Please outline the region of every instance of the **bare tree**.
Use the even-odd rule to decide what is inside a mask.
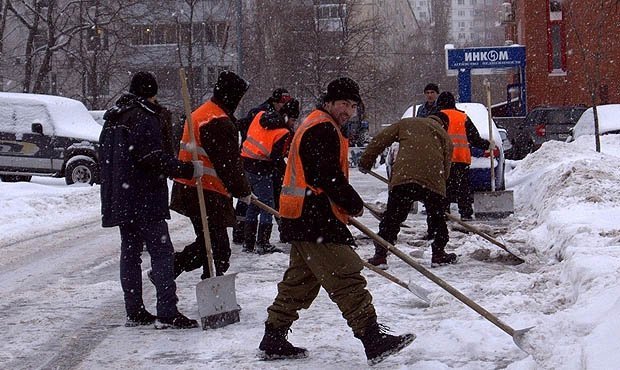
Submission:
[[[615,52],[604,46],[604,37],[610,37],[607,32],[615,18],[608,15],[609,10],[617,7],[620,2],[616,0],[597,0],[587,4],[587,10],[590,16],[586,18],[579,15],[584,9],[580,8],[576,2],[566,1],[562,4],[561,10],[565,11],[571,21],[568,26],[567,37],[575,40],[577,50],[583,64],[590,67],[584,69],[586,86],[590,96],[594,117],[595,143],[596,151],[600,153],[601,147],[597,105],[601,103],[602,92],[606,87],[603,76],[603,61],[612,60]],[[607,81],[613,83],[616,81]]]

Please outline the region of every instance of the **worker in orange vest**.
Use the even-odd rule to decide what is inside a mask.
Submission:
[[[286,338],[291,325],[298,317],[298,310],[309,308],[322,286],[331,298],[336,303],[354,334],[363,343],[369,364],[374,364],[406,347],[416,337],[411,334],[392,336],[385,332],[377,322],[377,318],[371,295],[365,288],[367,282],[361,274],[363,266],[361,259],[351,247],[355,242],[347,227],[348,217],[362,215],[363,201],[348,181],[348,141],[341,132],[342,127],[354,114],[357,106],[361,101],[358,84],[350,78],[337,78],[329,83],[322,107],[311,112],[297,130],[292,141],[286,169],[280,202],[281,230],[292,243],[288,268],[278,286],[278,293],[273,303],[268,309],[268,317],[265,324],[265,332],[259,348],[264,359],[290,359],[307,357],[307,349],[293,346]]]
[[[260,201],[273,208],[274,204],[274,177],[278,168],[282,166],[289,141],[290,131],[283,115],[277,112],[262,111],[255,116],[248,129],[247,137],[242,146],[241,155],[245,172],[253,192]],[[245,217],[243,252],[265,254],[283,251],[270,243],[273,217],[270,213],[262,210],[251,203],[247,209]]]
[[[246,140],[249,128],[256,115],[261,112],[280,112],[286,103],[290,102],[292,98],[287,89],[283,88],[276,88],[268,99],[258,106],[251,109],[245,117],[239,119],[236,123],[242,143]],[[232,237],[233,235],[233,243],[238,244],[242,244],[245,239],[245,218],[247,211],[247,207],[243,202],[238,202],[235,209],[236,222],[233,228]]]
[[[249,204],[251,197],[251,189],[244,173],[239,155],[238,132],[234,123],[235,119],[233,114],[248,87],[248,83],[233,72],[223,71],[219,76],[213,90],[213,95],[209,100],[192,112],[192,118],[199,157],[204,166],[204,174],[201,178],[209,226],[209,234],[212,246],[216,275],[223,275],[228,270],[231,251],[226,227],[233,227],[235,220],[232,196]],[[196,240],[175,255],[174,272],[176,277],[184,271],[191,271],[202,266],[203,270],[202,279],[210,277],[208,266],[196,185],[194,181],[175,178],[172,189],[171,209],[190,218],[196,235]],[[179,159],[191,158],[189,128],[186,123],[179,153]]]
[[[473,216],[473,198],[470,188],[469,169],[471,162],[471,158],[470,145],[485,150],[492,146],[488,140],[481,138],[477,129],[469,117],[462,111],[457,109],[454,97],[452,93],[446,91],[441,93],[437,99],[437,109],[449,116],[448,134],[452,140],[453,146],[452,163],[449,177],[446,185],[447,199],[446,212],[450,213],[450,203],[457,203],[460,215],[462,220],[472,220]],[[429,230],[428,240],[433,238],[433,231]]]

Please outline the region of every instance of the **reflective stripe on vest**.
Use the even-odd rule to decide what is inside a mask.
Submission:
[[[470,146],[467,137],[465,123],[467,119],[467,115],[464,113],[455,109],[446,109],[441,111],[449,116],[449,124],[447,132],[450,137],[454,147],[452,154],[452,162],[471,164],[471,155]]]
[[[210,100],[192,112],[192,120],[194,124],[194,134],[197,146],[198,158],[203,162],[204,170],[204,174],[201,178],[203,189],[213,191],[224,195],[230,197],[230,194],[217,174],[213,165],[203,147],[200,136],[200,128],[205,125],[209,124],[219,118],[228,118],[228,115],[218,106]],[[189,127],[186,121],[183,132],[178,158],[182,161],[192,161],[192,153],[190,149],[190,142]],[[194,179],[189,179],[175,178],[174,181],[191,186],[196,186]]]
[[[309,192],[316,194],[321,194],[324,190],[312,187],[306,182],[302,161],[299,155],[300,144],[303,136],[307,130],[316,125],[322,123],[329,122],[335,127],[339,137],[340,145],[340,153],[339,160],[340,168],[348,180],[348,140],[344,138],[337,124],[329,114],[320,110],[315,110],[306,118],[300,127],[296,131],[292,141],[285,173],[282,190],[280,198],[280,213],[281,217],[293,219],[301,217],[305,196],[310,194]],[[340,207],[330,201],[332,211],[338,220],[346,224],[348,223],[348,214]]]
[[[260,119],[265,112],[261,110],[255,117],[251,123],[248,130],[247,137],[242,146],[241,155],[243,157],[259,160],[267,161],[271,161],[271,153],[275,143],[289,132],[287,128],[267,129],[260,124]]]

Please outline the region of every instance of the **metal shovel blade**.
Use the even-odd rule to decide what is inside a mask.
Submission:
[[[218,276],[205,279],[198,283],[196,287],[196,294],[199,312],[201,319],[203,331],[209,328],[217,328],[232,324],[240,321],[239,313],[241,308],[237,303],[236,298],[235,281],[236,273],[226,275]]]
[[[514,342],[520,349],[529,354],[533,354],[533,349],[530,343],[527,343],[526,338],[526,336],[527,332],[531,330],[534,326],[523,329],[515,330],[512,337]]]
[[[474,206],[475,216],[477,219],[504,218],[514,213],[514,198],[513,191],[506,190],[504,191],[483,191],[474,193]]]

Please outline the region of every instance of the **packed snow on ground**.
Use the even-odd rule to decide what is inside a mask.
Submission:
[[[416,261],[515,330],[532,327],[520,343],[527,353],[515,345],[513,338],[394,256],[389,257],[390,274],[430,290],[431,307],[427,307],[411,293],[370,271],[364,271],[381,322],[397,333],[412,332],[418,336],[411,346],[375,367],[394,369],[614,369],[620,361],[620,225],[620,168],[620,135],[602,136],[602,153],[594,152],[594,137],[581,137],[574,143],[549,142],[522,161],[509,161],[508,188],[514,191],[516,214],[504,220],[473,223],[503,241],[510,249],[528,261],[515,266],[505,252],[481,238],[452,229],[448,249],[459,254],[459,264],[430,269],[430,249],[420,240],[425,231],[424,215],[411,214],[396,246],[407,254],[413,252]],[[241,246],[234,245],[230,272],[236,272],[236,298],[242,309],[240,322],[217,330],[155,330],[151,327],[125,328],[122,294],[118,280],[119,230],[100,228],[98,186],[64,186],[61,180],[34,178],[32,183],[0,183],[0,282],[2,334],[0,345],[0,368],[155,369],[318,369],[355,369],[367,367],[361,342],[354,338],[336,306],[323,291],[309,309],[302,311],[289,336],[292,343],[309,348],[309,359],[268,362],[258,361],[256,353],[263,331],[267,307],[271,304],[288,261],[287,254],[253,255],[241,253]],[[377,180],[352,168],[350,180],[366,201],[381,205],[387,201],[386,187]],[[201,271],[182,274],[177,281],[180,310],[191,317],[199,317],[194,290]],[[169,224],[174,245],[178,250],[195,238],[188,220],[175,214]],[[373,254],[372,241],[351,227],[358,241],[358,253],[365,259]],[[145,279],[143,293],[148,310],[155,311],[153,286]],[[379,223],[367,212],[359,220],[376,231]],[[143,272],[149,268],[149,258],[144,254]],[[277,244],[277,231],[271,239]]]

